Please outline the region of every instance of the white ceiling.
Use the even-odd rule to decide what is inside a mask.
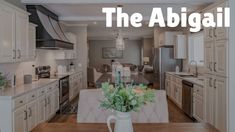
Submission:
[[[123,4],[123,12],[130,14],[137,12],[141,13],[143,15],[145,22],[149,20],[153,7],[161,7],[163,11],[164,16],[166,16],[166,7],[173,7],[173,11],[179,13],[180,11],[180,7],[187,7],[189,12],[196,10],[210,3],[215,2],[215,0],[117,0],[76,0],[22,0],[23,3],[32,4],[38,4],[43,5],[58,15],[60,20],[67,24],[71,26],[81,25],[88,25],[88,37],[93,39],[97,38],[101,39],[102,38],[113,38],[116,34],[117,27],[111,28],[105,28],[105,14],[102,13],[102,7],[115,7],[119,4]],[[131,39],[146,37],[153,35],[153,29],[148,27],[144,23],[142,28],[135,28],[131,27],[122,29],[125,36]],[[115,24],[115,21],[112,23]]]

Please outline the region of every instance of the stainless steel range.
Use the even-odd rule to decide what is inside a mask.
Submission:
[[[51,67],[49,66],[40,66],[35,68],[36,74],[37,75],[39,79],[44,79],[48,78],[53,79],[59,79],[59,94],[60,110],[60,114],[62,114],[66,113],[66,112],[69,107],[69,76],[67,76],[60,78],[55,76],[51,76],[50,71]]]

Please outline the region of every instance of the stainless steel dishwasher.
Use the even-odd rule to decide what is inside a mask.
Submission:
[[[182,108],[185,113],[186,114],[190,117],[192,118],[193,116],[193,83],[189,82],[185,80],[182,81],[183,86],[182,91]]]

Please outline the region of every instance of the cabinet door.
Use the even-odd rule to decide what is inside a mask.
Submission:
[[[205,64],[206,72],[209,73],[213,72],[213,63],[214,49],[213,42],[206,42],[204,46],[204,51],[205,55],[204,53]]]
[[[193,115],[198,121],[202,122],[204,118],[203,112],[204,114],[203,110],[204,112],[203,105],[203,100],[197,97],[194,97],[193,100]]]
[[[216,41],[215,45],[214,60],[213,68],[217,75],[226,76],[227,66],[227,57],[228,59],[227,55],[228,51],[227,53],[227,45],[228,45],[226,40],[222,41]]]
[[[170,96],[170,81],[168,80],[165,81],[166,92],[167,96]]]
[[[40,97],[39,96],[38,103],[38,123],[41,123],[45,121],[46,119],[46,96],[44,95]]]
[[[30,131],[37,126],[38,120],[37,121],[38,110],[37,101],[33,101],[27,105],[28,113],[28,121],[27,119],[28,130]]]
[[[210,42],[214,40],[213,33],[213,28],[209,27],[208,28],[204,28],[204,35],[205,39],[204,37],[205,42]]]
[[[29,35],[28,39],[27,52],[27,60],[32,61],[36,58],[36,27],[34,25],[30,24],[29,25]]]
[[[57,112],[59,109],[59,89],[57,88],[54,92],[54,112]]]
[[[16,15],[16,51],[17,55],[16,60],[17,62],[22,61],[28,60],[27,59],[27,53],[28,37],[28,28],[29,24],[28,15],[21,13],[17,12]]]
[[[206,93],[206,122],[210,123],[210,124],[214,125],[214,95],[213,80],[213,76],[209,75],[206,75],[205,83]]]
[[[52,92],[48,94],[47,95],[47,99],[46,97],[47,102],[46,113],[46,120],[50,119],[53,115],[54,113],[54,103],[55,105],[54,101],[55,103],[54,98],[54,93]]]
[[[226,116],[227,118],[226,107],[227,107],[226,102],[227,102],[226,99],[227,95],[226,97],[227,90],[226,83],[226,78],[218,77],[217,76],[214,80],[214,88],[216,92],[215,93],[215,105],[214,110],[215,108],[215,124],[216,128],[223,132],[226,132],[226,125],[227,123],[226,124],[227,119]]]
[[[11,62],[13,62],[15,59],[15,13],[12,9],[5,6],[0,5],[0,48],[0,63]]]
[[[23,106],[19,108],[14,111],[14,132],[28,132],[27,129],[27,113],[26,106]]]
[[[182,86],[178,85],[176,87],[176,97],[177,103],[181,109],[182,105]]]

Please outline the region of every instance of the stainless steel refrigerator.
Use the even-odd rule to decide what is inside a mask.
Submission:
[[[158,48],[154,48],[153,51],[153,68],[156,79],[160,85],[159,85],[161,90],[164,90],[165,88],[165,72],[174,72],[177,65],[178,66],[182,69],[182,60],[180,59],[174,59],[174,48],[172,47],[162,47]]]

